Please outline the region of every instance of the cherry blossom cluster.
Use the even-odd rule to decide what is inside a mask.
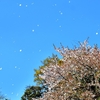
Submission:
[[[47,85],[49,89],[50,90],[46,93],[44,93],[43,97],[42,97],[36,100],[97,100],[98,97],[100,97],[100,51],[96,45],[93,47],[92,47],[88,45],[88,41],[87,40],[82,43],[81,42],[79,47],[75,47],[73,50],[68,48],[69,47],[63,47],[61,44],[61,48],[56,48],[55,46],[56,51],[57,51],[62,55],[62,59],[60,60],[64,63],[60,64],[59,64],[57,60],[55,58],[54,61],[55,63],[49,65],[42,69],[41,70],[43,74],[43,75],[39,76],[45,81],[44,85]],[[35,100],[37,99],[32,99]]]

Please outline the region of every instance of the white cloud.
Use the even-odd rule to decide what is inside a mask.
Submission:
[[[21,49],[18,51],[22,52],[22,49]]]
[[[34,32],[34,30],[31,31]]]
[[[55,4],[52,6],[57,6],[57,4]]]
[[[63,13],[60,11],[59,12],[62,16]]]
[[[25,6],[28,7],[28,5]]]
[[[19,6],[22,6],[22,4],[19,4]]]
[[[96,35],[98,35],[98,32],[96,32]]]
[[[0,67],[0,70],[2,70],[2,67]]]

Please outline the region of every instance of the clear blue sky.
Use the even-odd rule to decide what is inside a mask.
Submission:
[[[0,91],[12,100],[19,100],[22,95],[24,91],[26,86],[35,84],[33,81],[34,69],[39,67],[41,65],[41,61],[45,59],[47,57],[52,55],[52,53],[56,53],[56,52],[53,47],[53,43],[54,44],[58,47],[60,46],[60,41],[66,48],[66,46],[73,47],[73,45],[77,45],[78,40],[79,41],[83,41],[89,37],[89,44],[93,46],[93,44],[98,44],[99,47],[100,45],[100,13],[100,0],[1,0],[0,3]]]

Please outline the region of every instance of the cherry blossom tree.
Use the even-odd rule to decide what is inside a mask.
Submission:
[[[61,45],[61,48],[58,48],[54,46],[55,50],[61,54],[62,58],[59,62],[59,64],[56,58],[54,59],[53,60],[54,63],[51,63],[47,66],[41,69],[41,71],[43,74],[38,77],[42,78],[46,82],[43,84],[49,88],[48,92],[44,93],[44,94],[41,98],[37,99],[38,100],[99,100],[100,98],[100,49],[95,45],[92,47],[88,45],[88,39],[81,43],[79,41],[79,47],[75,47],[74,49],[70,49]],[[36,99],[33,98],[33,100],[36,100]]]

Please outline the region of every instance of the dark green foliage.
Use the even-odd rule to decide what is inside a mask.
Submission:
[[[89,74],[91,75],[85,75],[82,80],[83,83],[86,84],[84,83],[89,83],[93,82],[94,84],[95,79],[93,74]]]
[[[28,86],[25,91],[23,97],[22,95],[21,100],[32,100],[32,98],[38,98],[42,96],[42,88],[39,86]]]

